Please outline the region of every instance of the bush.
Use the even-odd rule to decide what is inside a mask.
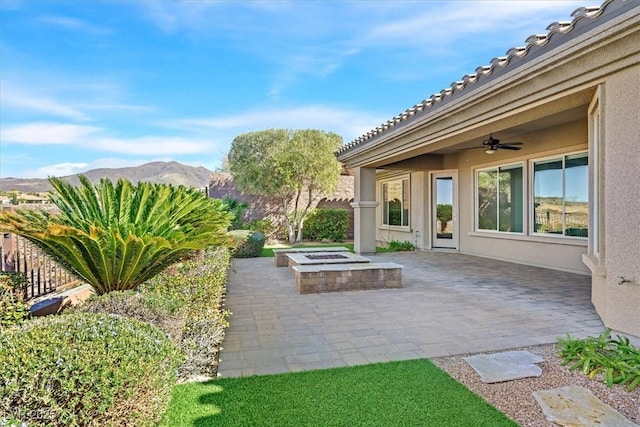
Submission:
[[[202,261],[185,263],[174,273],[165,273],[144,284],[140,289],[143,294],[153,294],[176,299],[181,306],[177,312],[184,323],[181,340],[179,346],[186,358],[178,371],[179,378],[188,378],[195,375],[215,376],[217,372],[217,348],[224,338],[224,331],[229,325],[227,319],[230,313],[223,309],[223,297],[226,291],[227,274],[230,261],[230,253],[227,248],[219,247],[208,251]]]
[[[267,238],[272,238],[276,233],[276,228],[273,223],[270,219],[261,219],[259,220],[254,220],[243,223],[240,228],[246,230],[257,231],[261,233]]]
[[[407,241],[401,242],[397,240],[392,240],[388,242],[387,248],[393,251],[411,251],[415,250],[415,247],[411,242]]]
[[[240,201],[234,199],[229,197],[226,197],[222,199],[223,204],[227,207],[228,211],[233,214],[233,218],[231,221],[231,229],[239,229],[242,222],[242,217],[244,213],[249,207],[248,203]]]
[[[0,275],[0,331],[11,326],[19,325],[30,316],[29,306],[23,302],[22,295],[22,291],[27,281],[22,274],[16,273],[2,272]]]
[[[110,425],[154,425],[166,409],[175,380],[175,371],[181,360],[180,352],[164,333],[151,325],[131,319],[101,314],[73,313],[42,318],[25,323],[22,327],[10,329],[0,335],[0,388],[0,418],[23,421],[31,426]]]
[[[150,323],[165,331],[180,348],[185,356],[185,360],[178,370],[179,378],[184,379],[196,375],[204,375],[215,376],[217,369],[217,347],[223,339],[229,313],[223,310],[222,305],[230,256],[227,248],[219,247],[207,251],[201,259],[186,262],[173,266],[139,287],[137,291],[114,292],[101,296],[94,296],[86,303],[75,308],[75,310],[126,316]]]
[[[347,237],[347,232],[349,224],[348,212],[343,209],[315,209],[308,214],[304,224],[304,237],[311,240],[329,240],[339,242],[344,241]]]
[[[248,230],[233,230],[228,233],[232,240],[234,249],[231,256],[238,258],[243,258],[258,257],[263,249],[265,241],[264,235],[260,232]]]
[[[154,325],[166,332],[173,341],[177,343],[181,342],[184,325],[184,320],[177,314],[180,304],[178,300],[159,295],[155,293],[142,293],[134,291],[114,291],[100,296],[94,295],[83,304],[77,306],[74,310],[84,312],[109,314],[128,317]]]
[[[566,339],[558,338],[558,345],[560,349],[559,356],[563,359],[562,366],[570,365],[569,371],[579,369],[590,378],[601,376],[606,384],[611,388],[615,384],[627,385],[627,389],[630,393],[636,387],[640,385],[640,349],[631,345],[629,339],[618,335],[616,339],[611,338],[611,330],[606,330],[598,337],[588,337],[584,339],[578,339],[567,335]]]

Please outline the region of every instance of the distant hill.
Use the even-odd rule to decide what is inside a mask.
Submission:
[[[204,188],[208,186],[212,172],[204,167],[195,167],[184,165],[174,161],[170,162],[154,162],[135,167],[115,168],[103,168],[90,170],[83,173],[90,181],[95,183],[105,176],[115,182],[120,178],[124,178],[136,183],[140,181],[178,185],[184,185],[188,187]],[[47,179],[35,179],[1,178],[0,183],[0,191],[43,192],[50,191],[52,188]],[[62,178],[74,184],[80,183],[76,175],[69,175]]]

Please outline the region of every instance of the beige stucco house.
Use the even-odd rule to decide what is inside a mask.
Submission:
[[[606,326],[640,337],[640,0],[610,0],[595,8],[580,8],[574,12],[572,22],[552,23],[545,34],[528,37],[525,47],[514,48],[445,89],[400,114],[341,148],[336,154],[339,160],[355,169],[355,246],[358,253],[374,252],[376,245],[391,240],[410,241],[422,250],[447,250],[592,276],[592,301]]]

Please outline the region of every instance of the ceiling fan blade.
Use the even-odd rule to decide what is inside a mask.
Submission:
[[[496,147],[500,149],[515,150],[520,150],[522,147],[513,146],[509,145],[503,145],[501,144]]]
[[[502,145],[524,145],[524,143],[522,142],[508,142],[504,144]]]

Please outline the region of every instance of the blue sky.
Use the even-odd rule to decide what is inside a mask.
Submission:
[[[173,160],[214,170],[228,151],[234,137],[245,132],[271,128],[318,129],[339,133],[346,143],[442,89],[515,46],[521,46],[529,35],[543,32],[554,21],[570,20],[574,9],[594,3],[581,1],[227,1],[97,1],[1,0],[0,5],[0,178],[61,176],[100,167],[133,166],[156,160]]]

